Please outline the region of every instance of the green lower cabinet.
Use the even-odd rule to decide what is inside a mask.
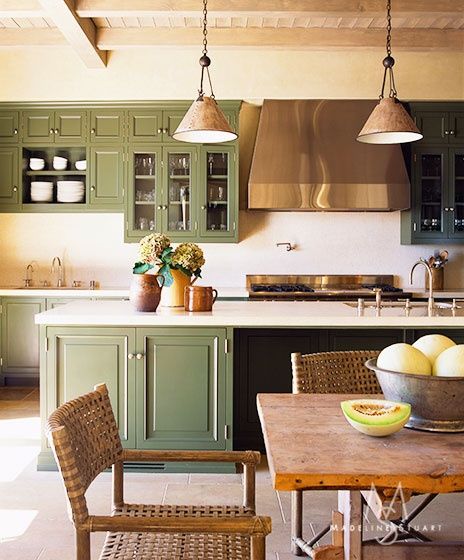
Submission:
[[[108,387],[113,408],[120,431],[120,435],[124,446],[132,448],[136,445],[134,416],[135,410],[134,394],[135,390],[135,360],[130,360],[129,355],[135,344],[135,330],[120,328],[73,328],[69,327],[59,328],[47,329],[48,348],[46,366],[47,415],[51,413],[56,407],[67,401],[92,390],[96,384],[105,383]]]
[[[34,315],[45,310],[45,300],[41,298],[3,298],[1,309],[2,324],[1,333],[2,376],[10,384],[30,384],[37,380],[39,375],[39,333],[34,321]]]
[[[137,447],[153,449],[213,449],[222,450],[226,448],[226,356],[224,351],[226,334],[225,329],[137,329],[137,349],[142,351],[144,360],[139,360],[137,375]]]

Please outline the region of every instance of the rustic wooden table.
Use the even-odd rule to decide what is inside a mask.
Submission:
[[[375,488],[387,494],[401,487],[405,493],[444,493],[464,491],[464,434],[443,434],[404,429],[386,438],[375,438],[359,433],[347,423],[340,408],[340,401],[363,396],[356,395],[261,394],[258,397],[258,409],[264,436],[269,467],[275,489],[284,491],[301,490],[330,489],[339,491],[339,512],[333,513],[332,545],[311,549],[310,554],[314,559],[377,560],[387,559],[428,560],[462,560],[464,556],[464,543],[439,542],[421,543],[399,542],[385,546],[370,541],[362,544],[362,524],[363,500],[360,491]]]

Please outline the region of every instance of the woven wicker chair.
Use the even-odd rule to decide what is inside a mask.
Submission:
[[[299,353],[291,354],[293,383],[293,393],[348,393],[381,394],[381,388],[374,373],[365,366],[366,361],[379,355],[379,351],[342,351],[338,352],[327,352],[303,355]],[[295,555],[301,555],[301,550],[295,543],[294,539],[302,539],[302,531],[303,491],[298,491],[292,492],[291,511],[292,551]]]
[[[71,519],[76,529],[76,560],[90,560],[90,532],[108,532],[99,560],[265,560],[265,536],[271,532],[271,518],[255,516],[255,468],[260,459],[259,453],[250,451],[243,452],[123,450],[106,386],[98,385],[94,391],[64,404],[48,418],[47,434],[64,481]],[[244,467],[244,502],[242,506],[192,506],[125,504],[123,498],[123,461],[157,462],[162,461],[206,461],[242,463]],[[111,515],[103,516],[89,515],[85,493],[96,476],[111,466],[113,473],[113,506]]]

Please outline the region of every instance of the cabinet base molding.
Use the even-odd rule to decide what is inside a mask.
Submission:
[[[0,386],[16,386],[14,387],[22,386],[39,387],[39,373],[37,372],[36,374],[32,374],[28,373],[27,374],[21,373],[4,373],[0,381]]]

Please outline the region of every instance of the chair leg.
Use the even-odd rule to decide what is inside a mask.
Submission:
[[[291,492],[291,552],[297,556],[301,556],[302,552],[300,548],[296,545],[295,540],[297,538],[302,539],[303,509],[303,491],[297,490]]]
[[[265,535],[251,535],[251,560],[265,560]]]
[[[255,484],[256,472],[254,464],[244,464],[244,492],[243,503],[245,507],[250,508],[254,513],[256,510],[255,497],[256,493],[255,488]]]
[[[119,507],[123,505],[124,498],[123,493],[123,474],[124,474],[122,461],[118,461],[113,464],[112,469],[112,482],[113,486],[112,503],[113,509]]]
[[[91,557],[90,552],[90,532],[76,529],[76,560],[90,560]]]

